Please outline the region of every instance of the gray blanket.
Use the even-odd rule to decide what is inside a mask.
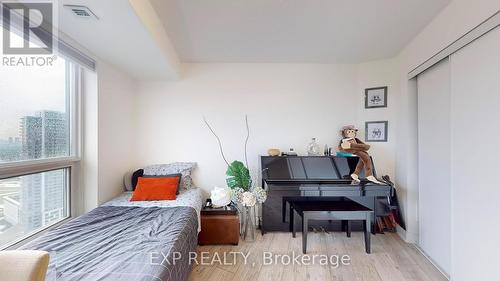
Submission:
[[[197,236],[197,215],[194,209],[189,207],[161,208],[121,207],[107,206],[100,207],[53,230],[24,246],[23,249],[36,249],[50,252],[50,263],[46,281],[56,281],[83,280],[87,281],[108,280],[131,280],[144,281],[148,280],[177,281],[187,280],[191,269],[189,261],[189,252],[196,252]]]

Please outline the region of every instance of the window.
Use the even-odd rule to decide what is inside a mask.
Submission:
[[[34,233],[66,218],[69,217],[68,194],[68,180],[69,168],[61,169],[0,180],[0,224],[0,247],[7,245],[29,236]]]
[[[8,162],[70,156],[70,116],[69,99],[67,75],[71,67],[63,58],[59,57],[51,67],[35,67],[31,66],[1,67],[0,74],[0,162]]]
[[[77,171],[75,165],[79,158],[79,116],[78,89],[79,66],[58,55],[51,65],[0,66],[0,250],[71,216],[70,200],[71,180]],[[11,32],[12,37],[19,36]],[[2,43],[2,36],[0,36],[0,47]]]

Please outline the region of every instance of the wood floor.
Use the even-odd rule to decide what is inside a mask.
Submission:
[[[351,238],[347,238],[344,233],[317,233],[309,232],[308,255],[350,255],[350,265],[341,265],[336,268],[328,265],[284,265],[280,263],[276,265],[263,265],[263,252],[272,252],[276,254],[286,254],[291,255],[293,251],[298,255],[302,254],[301,249],[301,237],[298,232],[296,238],[292,238],[290,233],[269,233],[262,236],[256,231],[256,240],[252,242],[243,241],[237,246],[198,246],[198,253],[207,252],[210,261],[214,258],[216,252],[221,259],[225,252],[227,257],[230,252],[238,252],[249,253],[248,262],[244,264],[244,258],[238,255],[235,265],[221,264],[217,261],[215,265],[195,265],[190,276],[191,281],[205,280],[214,281],[218,280],[231,281],[249,280],[292,281],[319,280],[339,280],[354,281],[363,280],[384,281],[388,280],[401,281],[411,280],[422,281],[447,280],[414,246],[401,240],[397,234],[388,233],[372,236],[372,253],[368,255],[364,251],[363,236],[361,232],[353,232]],[[232,258],[225,261],[232,263]]]

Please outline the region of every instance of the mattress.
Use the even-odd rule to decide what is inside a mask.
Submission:
[[[200,217],[200,213],[202,206],[202,193],[200,188],[193,188],[188,190],[184,190],[177,196],[176,200],[145,201],[135,201],[131,202],[130,199],[133,192],[124,192],[119,196],[103,204],[102,206],[114,206],[137,207],[158,207],[162,208],[175,207],[190,207],[196,210],[198,221],[198,233],[201,229]]]
[[[189,253],[196,251],[197,239],[197,215],[194,208],[186,206],[167,207],[107,206],[101,206],[61,226],[49,231],[44,235],[22,247],[23,249],[44,250],[50,253],[50,261],[46,281],[113,281],[124,280],[147,281],[153,280],[170,281],[182,281],[187,280],[192,268],[189,262]]]

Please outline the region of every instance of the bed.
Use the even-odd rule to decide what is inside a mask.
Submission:
[[[50,255],[50,262],[46,280],[50,281],[61,280],[67,281],[128,280],[147,281],[152,280],[171,281],[178,281],[187,280],[191,270],[191,265],[189,261],[189,252],[196,252],[197,236],[199,229],[199,215],[202,205],[201,189],[195,188],[181,192],[175,200],[164,201],[130,202],[131,192],[126,192],[114,199],[91,211],[61,226],[49,231],[41,237],[25,245],[22,249],[35,249],[48,251]]]

